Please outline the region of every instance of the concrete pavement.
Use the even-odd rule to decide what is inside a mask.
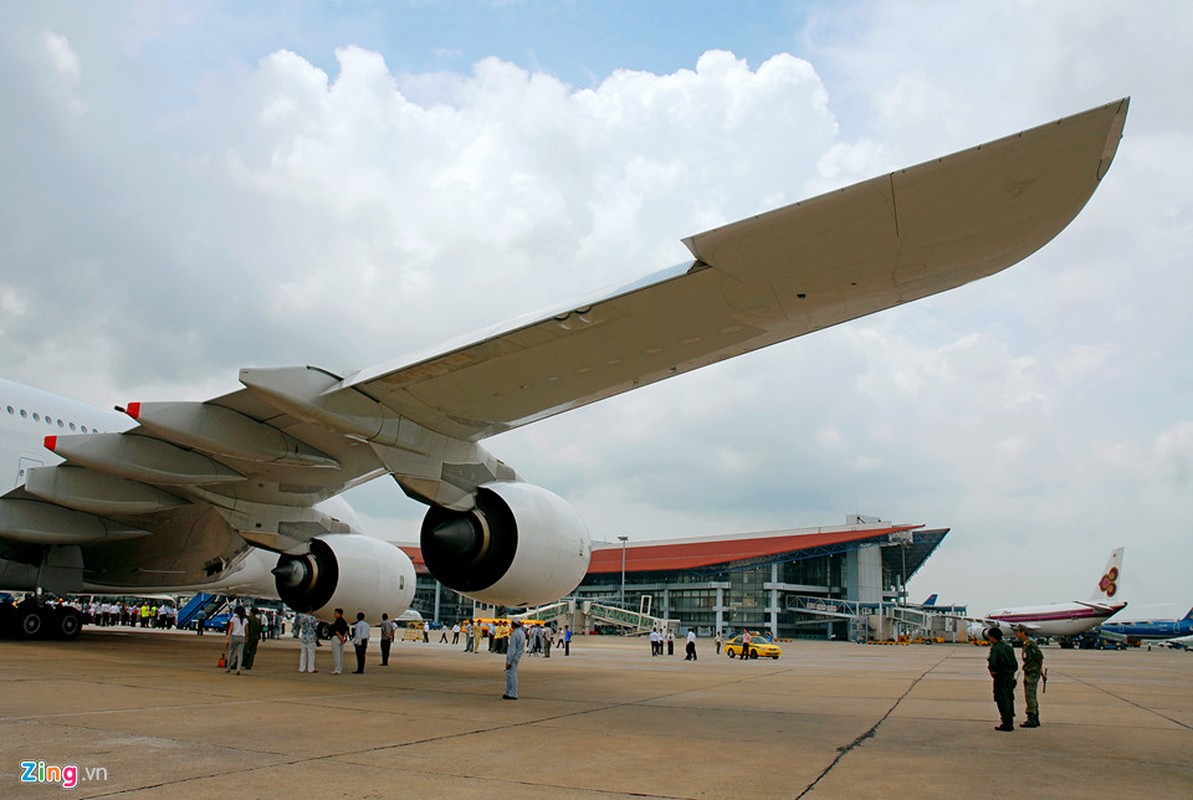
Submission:
[[[1193,654],[1169,651],[1090,652],[1044,648],[1050,681],[1041,702],[1042,728],[998,734],[983,648],[955,645],[894,647],[812,642],[787,643],[783,658],[744,663],[714,656],[711,642],[700,640],[700,661],[685,663],[682,654],[651,658],[647,641],[577,636],[572,655],[522,660],[520,701],[503,701],[502,657],[439,644],[396,642],[389,666],[382,669],[374,642],[365,675],[330,675],[330,648],[319,648],[317,675],[298,674],[298,644],[290,638],[262,643],[254,670],[237,677],[215,667],[224,637],[167,632],[88,628],[77,643],[0,641],[0,798],[57,797],[63,783],[21,783],[21,761],[79,767],[74,796],[136,798],[286,797],[513,798],[812,798],[963,797],[991,791],[1022,794],[1025,780],[1038,797],[1193,797]]]

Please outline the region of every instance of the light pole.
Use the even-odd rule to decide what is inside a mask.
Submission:
[[[620,604],[624,607],[625,576],[626,570],[626,546],[629,536],[621,535],[616,538],[621,542],[622,548],[621,573],[621,579],[619,596]]]

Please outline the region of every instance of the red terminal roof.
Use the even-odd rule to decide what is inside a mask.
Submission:
[[[699,568],[736,561],[759,558],[861,540],[922,527],[918,525],[899,525],[897,526],[838,529],[813,533],[792,533],[784,535],[758,535],[693,541],[643,543],[639,545],[627,545],[625,566],[626,572],[666,571]],[[621,547],[613,546],[594,550],[588,574],[621,572]]]
[[[653,542],[627,545],[625,549],[625,569],[627,573],[692,569],[745,560],[796,552],[807,549],[864,540],[919,528],[924,525],[888,525],[884,526],[821,529],[808,533],[764,533],[695,540],[689,539],[670,542]],[[622,548],[617,544],[593,550],[588,574],[614,573],[622,570]],[[427,573],[420,549],[413,546],[402,546],[402,550],[409,555],[420,573]]]

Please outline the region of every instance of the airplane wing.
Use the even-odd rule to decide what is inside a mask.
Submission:
[[[1036,632],[1041,629],[1040,625],[1034,622],[1026,621],[1016,621],[1010,622],[1004,619],[998,619],[987,617],[974,617],[959,615],[944,614],[945,617],[966,622],[970,636],[977,638],[984,638],[985,630],[991,627],[999,627],[1006,631],[1010,631],[1019,626],[1023,627],[1032,632]]]
[[[430,357],[401,361],[362,371],[325,391],[360,392],[378,403],[377,409],[455,438],[474,441],[662,379],[971,282],[1011,266],[1047,243],[1075,217],[1096,189],[1115,154],[1130,101],[1123,100],[685,239],[695,260],[622,292],[605,295]]]

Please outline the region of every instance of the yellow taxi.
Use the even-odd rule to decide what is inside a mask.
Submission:
[[[751,632],[751,639],[749,644],[748,658],[755,659],[762,657],[767,657],[778,660],[782,653],[781,647],[772,640],[770,636],[760,633]],[[728,658],[747,657],[743,652],[742,637],[739,635],[732,638],[725,643],[725,651]]]

